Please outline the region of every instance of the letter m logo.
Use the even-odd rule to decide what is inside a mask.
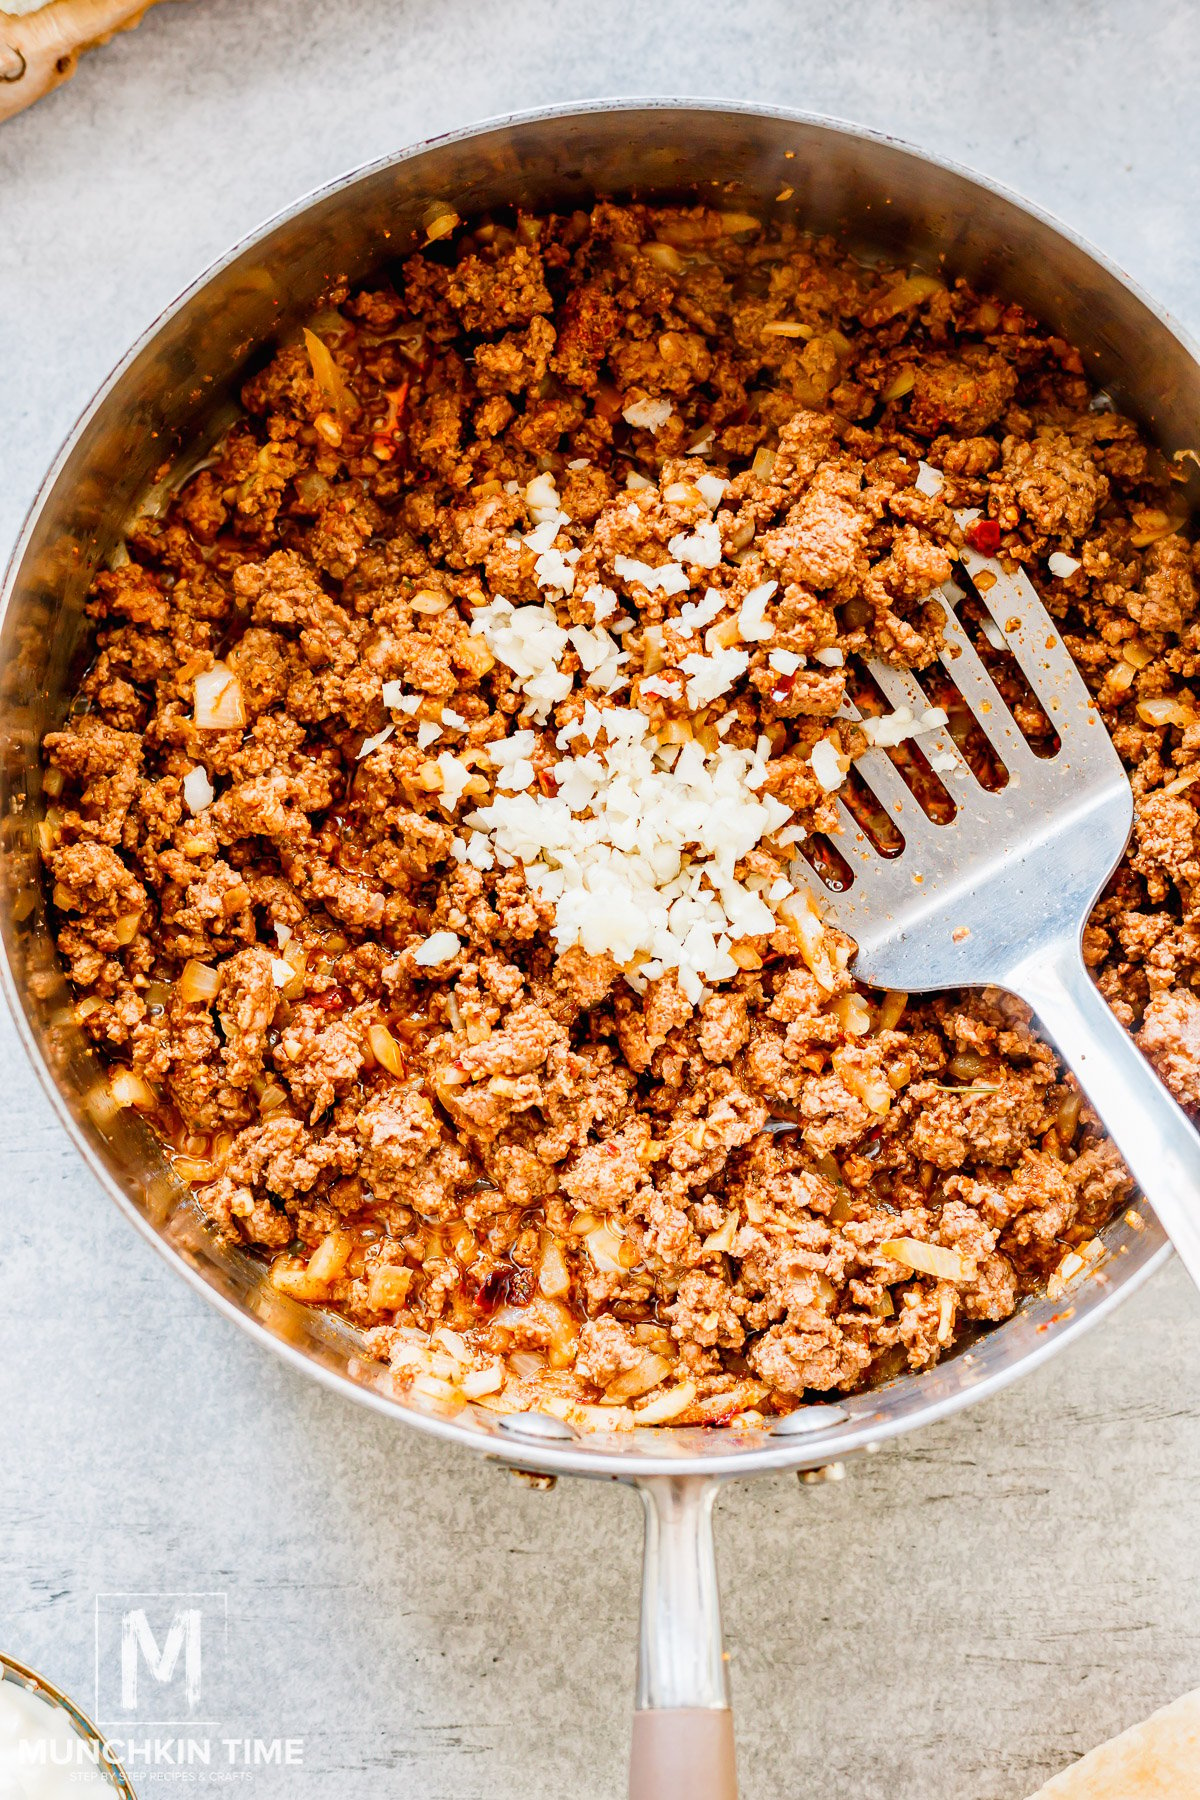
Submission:
[[[95,1719],[105,1727],[130,1724],[217,1725],[231,1704],[228,1671],[228,1603],[226,1593],[209,1591],[142,1592],[97,1593],[95,1607]]]
[[[175,1612],[160,1644],[143,1608],[137,1607],[123,1613],[121,1625],[121,1706],[127,1712],[136,1712],[138,1707],[139,1673],[143,1666],[155,1683],[163,1687],[173,1682],[182,1657],[185,1702],[189,1713],[197,1710],[201,1697],[202,1653],[202,1611],[191,1606]]]

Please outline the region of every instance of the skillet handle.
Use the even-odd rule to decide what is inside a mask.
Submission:
[[[628,1800],[738,1800],[733,1720],[732,1711],[727,1707],[636,1711],[634,1715]]]
[[[1084,966],[1078,940],[1063,936],[1006,977],[1005,983],[1034,1009],[1116,1145],[1195,1284],[1200,1288],[1200,1135],[1109,1008]]]
[[[630,1762],[629,1800],[738,1800],[733,1723],[722,1642],[719,1596],[712,1532],[712,1510],[718,1483],[706,1477],[658,1476],[637,1481],[646,1514],[637,1692]]]

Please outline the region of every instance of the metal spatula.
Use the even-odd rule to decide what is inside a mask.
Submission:
[[[1009,775],[998,792],[984,787],[946,729],[918,740],[956,810],[950,823],[934,823],[883,748],[871,748],[854,766],[904,840],[899,854],[883,854],[841,798],[842,830],[831,840],[849,868],[850,885],[839,891],[808,870],[823,911],[858,941],[857,976],[872,985],[914,992],[995,985],[1028,1002],[1083,1088],[1198,1286],[1200,1282],[1200,1137],[1113,1015],[1086,972],[1080,934],[1091,909],[1125,848],[1134,816],[1130,784],[1097,709],[1046,610],[1024,572],[1008,576],[997,561],[965,550],[961,582],[948,582],[940,594],[947,614],[941,663]],[[984,634],[998,648],[1006,644],[1059,738],[1058,752],[1043,757],[1030,748],[958,615],[969,593],[991,615]],[[932,704],[914,676],[873,661],[869,671],[892,707],[907,706],[917,718]]]

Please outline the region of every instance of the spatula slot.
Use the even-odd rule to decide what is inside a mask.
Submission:
[[[948,733],[980,786],[990,792],[1000,792],[1009,782],[1009,771],[983,730],[957,685],[942,663],[937,663],[917,672],[917,679],[931,705],[943,707],[948,716]]]
[[[852,767],[839,793],[852,815],[880,855],[890,858],[901,854],[905,845],[904,836],[880,798],[875,794],[856,768]]]
[[[823,834],[809,834],[798,847],[800,856],[829,892],[840,893],[847,891],[854,882],[853,872],[849,864],[831,840]]]
[[[880,746],[879,754],[886,756],[926,816],[937,824],[952,824],[957,809],[952,795],[936,773],[918,739],[908,738],[893,746]],[[871,719],[895,716],[897,708],[894,696],[889,698],[868,666],[855,656],[847,665],[847,691],[862,717]],[[910,700],[904,703],[909,713],[918,714],[936,703],[925,701],[921,689],[913,685]],[[844,793],[851,811],[856,818],[860,815]],[[896,854],[879,843],[882,854]],[[867,824],[868,834],[876,841]]]
[[[957,614],[971,643],[999,691],[1025,741],[1036,756],[1045,759],[1053,758],[1061,747],[1061,739],[1006,640],[1002,604],[993,613],[972,582],[969,588],[964,581],[965,594],[957,609]]]

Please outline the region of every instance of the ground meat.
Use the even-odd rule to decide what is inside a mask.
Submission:
[[[1200,1107],[1200,998],[1185,988],[1156,995],[1146,1009],[1138,1041],[1180,1103],[1189,1107]]]
[[[1079,539],[1085,535],[1109,493],[1109,482],[1098,470],[1085,449],[1073,443],[1065,433],[1050,428],[1029,442],[1006,437],[1003,446],[1003,463],[992,501],[1005,528],[1027,518],[1031,531],[1041,537]]]
[[[747,1003],[740,993],[714,993],[702,1003],[699,1042],[702,1053],[713,1063],[729,1063],[748,1040],[749,1030]]]
[[[223,982],[217,1011],[224,1042],[224,1078],[234,1087],[246,1087],[261,1073],[268,1042],[268,1031],[274,1019],[278,1003],[278,992],[273,973],[273,960],[266,949],[255,946],[236,953],[225,962]]]
[[[575,1368],[580,1378],[598,1389],[604,1389],[619,1375],[637,1366],[642,1359],[643,1351],[632,1339],[628,1328],[608,1314],[584,1323],[580,1333]]]
[[[748,1353],[749,1362],[770,1388],[781,1394],[799,1397],[809,1390],[824,1391],[855,1386],[870,1365],[871,1353],[865,1332],[851,1333],[811,1307],[797,1309],[796,1316],[785,1325],[774,1325],[755,1340]]]
[[[1051,1127],[1056,1111],[1056,1097],[1027,1077],[1010,1078],[997,1085],[997,1091],[951,1092],[933,1083],[916,1084],[909,1092],[912,1110],[911,1147],[914,1155],[941,1170],[961,1169],[968,1161],[1007,1167],[1014,1166],[1025,1150]]]
[[[915,431],[932,438],[945,431],[976,439],[999,422],[1017,389],[1017,372],[998,354],[980,346],[968,346],[959,358],[934,354],[924,359],[915,366],[909,421]]]
[[[313,1124],[339,1096],[346,1094],[356,1081],[368,1054],[364,1024],[372,1008],[355,1009],[344,1018],[332,1017],[326,1012],[298,1006],[280,1036],[274,1054],[274,1064],[298,1105]]]
[[[614,1211],[629,1204],[647,1183],[646,1152],[648,1140],[645,1136],[626,1136],[610,1137],[604,1141],[586,1145],[564,1171],[560,1179],[563,1190],[572,1195],[580,1209],[604,1213]]]
[[[673,1302],[665,1308],[665,1315],[671,1322],[672,1334],[680,1344],[695,1344],[708,1348],[719,1345],[736,1350],[744,1343],[745,1335],[729,1284],[718,1276],[696,1269],[685,1274],[680,1281]]]
[[[349,1174],[356,1161],[355,1145],[338,1134],[315,1136],[298,1120],[290,1116],[279,1116],[241,1132],[231,1145],[225,1171],[230,1180],[285,1199],[310,1192],[328,1173]]]
[[[1189,902],[1200,878],[1200,817],[1187,795],[1153,791],[1135,800],[1133,869],[1145,879],[1150,899],[1160,903],[1174,887]]]
[[[880,996],[855,983],[850,940],[778,910],[795,845],[767,831],[720,872],[740,884],[753,928],[721,936],[724,973],[702,982],[642,952],[628,960],[561,929],[552,891],[473,822],[503,794],[560,802],[563,760],[593,753],[610,707],[637,710],[666,757],[762,749],[762,789],[814,843],[838,818],[812,760],[819,739],[852,760],[867,740],[841,716],[863,655],[922,670],[937,657],[942,614],[930,598],[953,572],[962,540],[954,509],[970,506],[1047,596],[1135,781],[1132,849],[1089,922],[1084,952],[1101,990],[1185,1107],[1200,1109],[1200,727],[1195,718],[1197,558],[1159,459],[1130,419],[1093,409],[1072,349],[961,281],[950,288],[718,210],[605,204],[563,216],[500,215],[458,227],[357,293],[336,292],[305,343],[278,346],[242,388],[243,412],[163,511],[128,528],[128,559],[92,584],[95,655],[65,725],[46,739],[48,811],[40,829],[54,925],[85,1029],[128,1081],[219,1233],[264,1261],[282,1293],[338,1311],[402,1382],[473,1383],[483,1405],[554,1410],[584,1428],[753,1419],[936,1362],[968,1326],[1002,1320],[1129,1200],[1129,1175],[1020,1004],[1002,995]],[[534,704],[531,636],[515,648],[479,627],[499,595],[557,635]],[[234,686],[236,724],[200,723],[195,684],[220,665]],[[689,680],[717,651],[728,660],[714,699],[692,702]],[[943,1251],[938,1278],[914,1266],[913,1244]],[[946,478],[931,496],[919,459]],[[1081,565],[1056,577],[1055,550]]]

